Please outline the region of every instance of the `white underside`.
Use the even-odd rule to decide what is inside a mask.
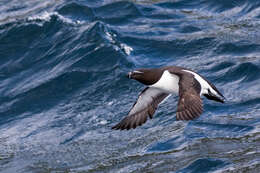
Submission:
[[[181,71],[185,71],[194,75],[195,79],[200,83],[201,87],[201,89],[200,96],[204,94],[207,94],[208,93],[208,89],[210,89],[210,90],[213,94],[218,95],[216,91],[209,85],[207,81],[204,80],[201,76],[194,72],[187,70],[183,70]]]
[[[145,91],[145,92],[140,95],[139,95],[138,99],[136,103],[129,113],[129,115],[135,114],[137,112],[144,109],[150,105],[153,101],[153,98],[158,96],[161,92],[162,91],[156,88],[150,88]]]
[[[179,77],[176,75],[172,74],[167,70],[165,70],[162,76],[159,81],[158,81],[154,84],[149,86],[152,87],[157,88],[167,93],[172,93],[177,94],[179,91]]]

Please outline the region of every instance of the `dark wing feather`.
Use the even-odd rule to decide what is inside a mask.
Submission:
[[[152,118],[158,106],[169,94],[165,93],[158,89],[154,88],[147,87],[140,93],[138,98],[137,100],[126,117],[122,119],[119,123],[112,127],[112,129],[121,130],[127,129],[128,130],[132,128],[137,128],[135,127],[140,126],[146,122],[148,117]]]
[[[179,83],[179,98],[177,112],[177,120],[191,120],[201,115],[203,111],[203,104],[199,94],[200,92],[201,87],[198,81],[191,75],[186,73],[185,75],[181,75]]]

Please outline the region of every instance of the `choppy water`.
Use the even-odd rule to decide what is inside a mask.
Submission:
[[[248,172],[260,172],[260,1],[256,0],[249,1],[201,0],[194,1],[186,0],[164,1],[134,0],[130,1],[100,0],[87,1],[79,0],[70,1],[12,0],[1,0],[0,6],[0,172],[7,172],[131,172]],[[129,131],[114,131],[110,129],[125,116],[144,86],[125,77],[126,72],[139,67],[158,67],[165,65],[176,65],[190,68],[202,74],[215,84],[228,100],[224,105],[204,99],[204,114],[194,121],[184,122],[175,120],[177,97],[172,97],[162,104],[153,119],[137,129]]]

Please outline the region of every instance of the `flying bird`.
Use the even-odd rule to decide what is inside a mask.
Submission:
[[[132,107],[126,117],[122,119],[119,123],[112,127],[112,129],[121,130],[127,129],[128,130],[140,126],[146,122],[149,116],[152,119],[155,112],[159,104],[168,98],[172,94],[178,94],[179,97],[176,115],[176,120],[191,120],[201,115],[203,111],[203,105],[202,101],[201,96],[204,96],[208,99],[223,103],[225,98],[218,90],[215,86],[206,79],[197,73],[191,70],[182,67],[174,66],[167,66],[167,67],[144,69],[138,69],[127,74],[128,78],[134,79],[143,84],[147,86],[139,95],[137,100]]]

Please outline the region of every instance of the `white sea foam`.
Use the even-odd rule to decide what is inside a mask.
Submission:
[[[110,106],[115,102],[111,101],[107,103],[109,106]]]
[[[122,50],[122,52],[123,50],[125,54],[130,55],[131,53],[132,50],[133,52],[133,48],[129,46],[124,43],[118,43],[120,44],[116,43],[119,42],[115,40],[114,37],[116,37],[116,34],[112,34],[106,31],[106,33],[105,31],[106,37],[110,42],[111,43],[115,46],[113,46],[116,51]]]
[[[43,12],[43,13],[39,15],[29,16],[28,19],[30,21],[41,20],[46,21],[50,21],[52,15],[58,14],[55,12],[50,13],[46,11]]]
[[[115,41],[110,33],[106,31],[105,34],[106,34],[106,38],[112,43],[115,43]]]
[[[102,120],[98,123],[101,125],[104,125],[108,123],[107,120]]]
[[[75,20],[75,21],[69,18],[67,18],[63,16],[56,12],[49,12],[45,11],[42,13],[37,15],[31,16],[30,16],[27,18],[29,22],[30,21],[36,21],[38,20],[48,22],[50,21],[52,16],[56,16],[62,21],[65,23],[76,25],[79,24],[83,24],[84,22],[79,20]]]
[[[126,54],[129,55],[131,54],[131,51],[133,51],[133,48],[123,43],[120,44],[121,49],[123,49]]]

